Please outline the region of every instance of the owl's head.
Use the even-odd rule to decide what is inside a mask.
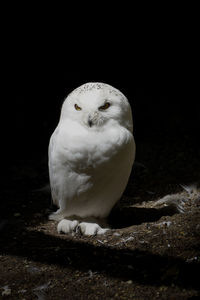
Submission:
[[[127,99],[120,91],[113,87],[107,84],[103,83],[87,83],[77,88],[71,93],[68,96],[65,100],[62,107],[61,114],[61,121],[68,120],[74,121],[79,123],[84,126],[90,130],[98,130],[103,127],[109,123],[114,125],[119,124],[124,127],[131,131],[133,126],[132,121],[132,117],[131,108],[129,103]]]

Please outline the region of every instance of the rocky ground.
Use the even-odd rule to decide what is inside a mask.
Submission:
[[[47,219],[50,211],[50,194],[36,190],[45,184],[48,178],[46,164],[46,160],[41,161],[31,160],[22,161],[15,160],[5,173],[3,189],[1,191],[0,248],[0,299],[92,299],[198,299],[200,295],[199,267],[200,263],[200,241],[199,237],[200,225],[200,194],[198,188],[192,188],[187,191],[179,184],[189,185],[193,183],[199,183],[200,173],[200,154],[197,146],[186,137],[182,142],[173,140],[154,142],[137,143],[137,154],[136,163],[127,188],[122,199],[109,218],[111,230],[104,235],[85,237],[78,233],[67,235],[58,234],[56,230],[56,223]],[[178,213],[163,206],[155,207],[155,201],[165,196],[174,194],[179,196],[184,213]]]

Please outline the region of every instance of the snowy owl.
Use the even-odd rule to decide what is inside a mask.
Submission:
[[[73,90],[65,100],[62,106],[60,119],[57,127],[50,138],[49,149],[49,172],[51,191],[53,202],[58,207],[57,211],[49,216],[50,219],[59,221],[57,228],[59,232],[68,233],[78,229],[85,235],[103,234],[107,229],[100,226],[98,221],[108,216],[112,208],[121,197],[126,187],[131,171],[135,156],[135,144],[132,132],[133,128],[131,108],[127,98],[117,89],[105,83],[87,83]]]

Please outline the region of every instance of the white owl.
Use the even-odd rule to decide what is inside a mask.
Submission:
[[[50,183],[53,202],[59,209],[54,213],[50,215],[49,219],[60,221],[57,228],[58,232],[69,233],[79,228],[82,233],[86,235],[102,234],[107,230],[99,226],[98,222],[91,222],[91,220],[106,218],[115,204],[121,197],[126,187],[131,171],[135,156],[135,144],[132,132],[133,126],[131,108],[127,99],[119,90],[105,83],[86,83],[73,91],[65,100],[62,107],[60,119],[57,127],[50,138],[49,151],[49,169]]]

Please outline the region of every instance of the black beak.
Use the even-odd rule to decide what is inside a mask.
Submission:
[[[92,127],[93,123],[91,119],[88,119],[88,123],[89,127]]]

